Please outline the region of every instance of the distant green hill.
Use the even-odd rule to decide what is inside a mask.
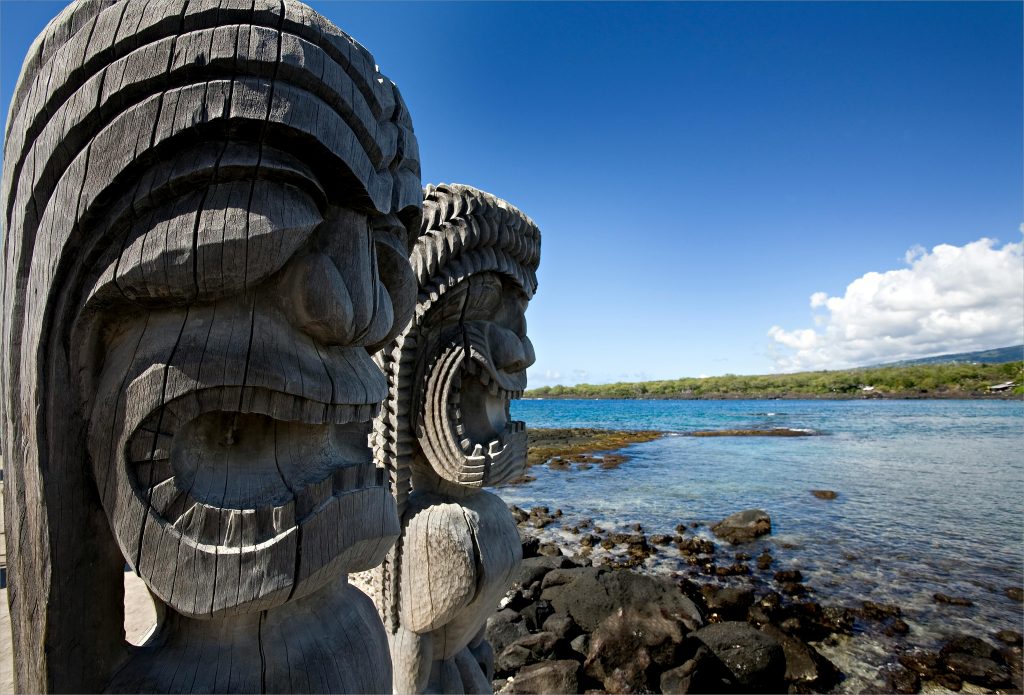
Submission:
[[[934,364],[951,363],[994,364],[1018,361],[1024,360],[1024,344],[986,350],[962,353],[946,354],[922,358],[899,361],[877,365],[877,367]]]
[[[748,399],[803,398],[843,399],[856,398],[1018,398],[1024,394],[1024,360],[991,364],[951,361],[934,364],[916,364],[872,367],[844,370],[749,376],[737,375],[630,383],[544,387],[527,391],[524,395],[529,398],[700,399]]]

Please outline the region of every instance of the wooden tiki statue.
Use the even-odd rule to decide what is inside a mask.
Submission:
[[[422,227],[411,257],[420,290],[414,317],[407,327],[377,356],[389,378],[389,396],[374,427],[375,457],[391,472],[404,532],[383,567],[361,575],[359,582],[375,600],[391,635],[395,693],[426,692],[459,693],[490,692],[494,657],[483,636],[485,625],[521,560],[520,535],[502,499],[482,489],[520,475],[526,464],[527,444],[524,424],[509,418],[509,403],[526,389],[526,369],[535,359],[526,331],[524,311],[535,291],[540,249],[540,232],[530,219],[505,201],[465,185],[442,185],[425,189]]]
[[[387,393],[387,380],[371,357],[407,324],[415,305],[415,281],[408,261],[409,235],[418,232],[421,202],[417,145],[402,97],[363,47],[304,5],[290,0],[89,0],[73,3],[51,22],[29,51],[14,95],[6,137],[1,199],[4,218],[2,414],[11,610],[18,691],[222,692],[233,691],[370,692],[391,687],[386,635],[370,600],[346,583],[346,573],[371,568],[382,560],[400,531],[394,500],[367,444],[371,421]],[[144,580],[158,606],[158,626],[142,648],[125,644],[121,574],[126,561]]]

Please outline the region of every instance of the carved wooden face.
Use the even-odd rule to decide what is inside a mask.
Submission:
[[[532,344],[526,334],[526,296],[516,284],[496,274],[487,273],[473,276],[465,282],[462,291],[455,291],[438,310],[444,318],[436,358],[430,365],[423,394],[423,426],[419,431],[419,441],[430,464],[437,474],[451,482],[469,487],[495,485],[520,475],[526,464],[527,438],[524,423],[510,419],[509,401],[521,397],[526,385],[526,370],[535,360]]]
[[[394,504],[367,444],[368,426],[386,395],[386,380],[369,355],[407,320],[415,285],[405,254],[405,229],[391,217],[323,204],[312,191],[278,183],[237,182],[210,186],[201,196],[219,203],[214,207],[172,201],[138,223],[108,274],[131,304],[101,314],[93,363],[99,362],[89,433],[90,456],[105,509],[123,553],[158,597],[185,615],[206,616],[263,610],[315,590],[344,573],[378,565],[399,531]]]

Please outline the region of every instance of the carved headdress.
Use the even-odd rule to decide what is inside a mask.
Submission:
[[[160,476],[168,475],[161,434],[176,412],[165,403],[188,396],[195,412],[222,406],[203,402],[200,391],[223,398],[223,410],[265,414],[281,422],[368,420],[384,392],[384,380],[366,355],[388,341],[413,312],[405,233],[415,234],[421,202],[417,145],[405,103],[362,46],[305,6],[292,0],[85,0],[73,3],[51,22],[31,48],[13,96],[6,134],[1,207],[4,219],[2,429],[12,621],[19,691],[101,689],[122,648],[121,570],[126,557],[168,603],[186,614],[200,615],[286,599],[301,580],[329,567],[335,549],[280,562],[291,567],[278,577],[254,568],[255,587],[236,576],[237,596],[224,591],[226,563],[216,564],[217,549],[288,532],[285,504],[268,495],[266,517],[231,514],[214,482],[204,509],[215,527],[194,530],[195,557],[142,555],[152,532],[171,532],[173,517],[153,515]],[[165,568],[200,566],[207,558],[221,585],[212,598],[180,596]],[[289,261],[304,254],[303,278],[320,273],[332,297],[298,288]],[[258,309],[273,296],[272,281],[295,307],[263,316]],[[363,265],[331,266],[326,257],[365,258]],[[294,343],[266,347],[295,327]],[[120,458],[143,461],[128,474]]]
[[[502,482],[519,474],[526,458],[526,435],[522,423],[509,419],[508,403],[525,389],[525,366],[534,361],[522,314],[537,288],[536,272],[540,256],[540,233],[536,225],[518,209],[491,194],[458,183],[425,187],[421,231],[410,256],[419,291],[414,317],[405,329],[376,356],[388,379],[388,397],[374,425],[374,458],[388,470],[401,517],[415,477],[440,483],[448,490],[473,489]],[[373,596],[390,630],[397,629],[397,557],[401,552],[401,539],[384,565],[364,587]]]

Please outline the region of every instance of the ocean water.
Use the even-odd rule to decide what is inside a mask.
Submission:
[[[639,521],[648,533],[669,532],[679,523],[716,521],[731,513],[756,506],[772,517],[773,534],[743,549],[755,555],[765,546],[777,557],[773,569],[799,568],[816,601],[856,607],[864,600],[900,605],[912,632],[899,638],[873,633],[869,625],[859,635],[820,648],[850,676],[839,690],[852,692],[879,685],[878,667],[893,661],[899,651],[917,646],[934,649],[949,633],[964,632],[988,638],[998,629],[1022,630],[1022,606],[1005,595],[1005,588],[1024,585],[1024,401],[620,401],[526,400],[513,403],[513,416],[531,427],[585,427],[662,430],[672,434],[656,441],[627,447],[631,459],[619,468],[565,472],[534,466],[535,482],[501,488],[505,500],[527,508],[538,504],[562,509],[569,520],[588,517],[613,530]],[[769,428],[813,429],[820,437],[686,437],[679,434],[695,430]],[[964,607],[937,604],[932,597],[937,592],[970,599],[975,605]],[[670,555],[653,564],[651,571],[679,571],[686,565]],[[835,501],[819,500],[811,495],[812,488],[838,491]],[[705,525],[697,533],[711,537]]]

